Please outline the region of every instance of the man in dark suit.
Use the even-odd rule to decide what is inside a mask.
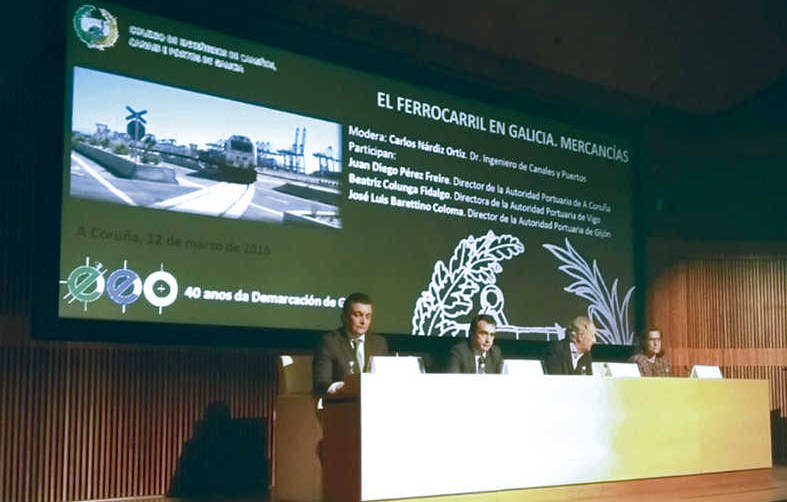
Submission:
[[[453,346],[450,353],[447,369],[448,373],[502,373],[503,358],[500,348],[494,345],[496,333],[496,323],[490,315],[481,314],[474,317],[470,325],[468,339]]]
[[[596,340],[596,328],[593,322],[586,316],[578,316],[571,321],[564,339],[552,343],[548,348],[544,363],[547,374],[564,374],[568,375],[575,374],[592,375],[592,358],[591,349]]]
[[[313,360],[313,393],[317,395],[336,392],[343,387],[345,376],[355,374],[368,370],[369,359],[373,356],[389,354],[387,344],[383,337],[369,332],[373,315],[372,299],[364,293],[353,293],[346,298],[341,315],[342,327],[323,335],[318,343]]]

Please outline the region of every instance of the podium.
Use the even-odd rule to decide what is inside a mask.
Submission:
[[[771,467],[768,380],[704,380],[669,378],[594,378],[583,376],[518,377],[510,375],[464,375],[430,374],[391,378],[382,374],[364,374],[348,387],[356,391],[333,396],[327,402],[324,419],[324,501],[329,502],[414,499],[418,497],[524,489],[539,487],[706,473]]]
[[[279,388],[274,411],[273,487],[276,500],[284,502],[320,502],[322,498],[322,474],[318,454],[322,431],[315,408],[315,400],[312,394],[312,356],[281,356],[279,368]]]

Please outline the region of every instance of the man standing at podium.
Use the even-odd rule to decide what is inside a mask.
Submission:
[[[592,375],[592,358],[591,349],[596,340],[596,328],[593,322],[586,316],[579,316],[574,318],[567,329],[566,337],[562,340],[554,342],[548,347],[544,363],[547,374],[577,374]]]
[[[448,373],[502,373],[503,358],[500,348],[494,345],[496,333],[496,324],[494,318],[488,315],[483,314],[473,317],[470,326],[468,339],[461,342],[452,347],[447,367]]]
[[[323,335],[318,343],[313,360],[313,394],[335,393],[343,387],[345,377],[351,374],[357,374],[367,370],[368,362],[372,356],[388,355],[387,343],[383,337],[369,332],[373,316],[372,299],[365,293],[352,293],[346,298],[341,315],[342,327]]]

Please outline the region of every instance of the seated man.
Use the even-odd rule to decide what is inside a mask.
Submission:
[[[662,345],[662,336],[660,330],[656,328],[649,328],[645,334],[640,340],[641,347],[641,351],[630,358],[628,362],[633,362],[637,364],[642,376],[666,377],[670,375],[670,363],[663,350]]]
[[[371,297],[363,293],[353,293],[346,298],[341,315],[342,327],[323,335],[318,343],[313,360],[313,393],[317,395],[336,392],[343,387],[344,380],[347,375],[360,373],[367,369],[369,357],[388,354],[388,348],[385,339],[379,335],[368,333],[372,322],[373,310]]]
[[[591,350],[595,340],[596,328],[593,322],[586,316],[579,316],[574,318],[567,329],[566,337],[562,340],[552,342],[548,348],[544,363],[547,374],[577,374],[592,375],[592,359]]]
[[[452,347],[449,357],[447,369],[448,373],[501,373],[503,362],[502,353],[498,346],[493,346],[496,334],[496,325],[494,320],[491,316],[482,314],[474,317],[470,325],[468,339],[460,342]]]

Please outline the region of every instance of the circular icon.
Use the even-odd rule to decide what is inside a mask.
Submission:
[[[107,279],[106,289],[108,297],[117,304],[124,306],[134,303],[139,297],[142,292],[142,282],[138,274],[132,270],[128,269],[117,269]]]
[[[117,41],[119,36],[119,32],[116,18],[109,13],[106,9],[96,7],[92,5],[83,5],[76,10],[73,19],[73,26],[77,36],[88,48],[102,50],[113,46]]]
[[[151,305],[161,308],[169,306],[176,300],[178,292],[178,285],[177,281],[173,275],[162,270],[151,273],[144,281],[143,292],[146,299]]]
[[[87,265],[83,265],[74,269],[70,274],[66,282],[69,292],[77,301],[87,303],[92,302],[100,298],[104,291],[105,287],[105,280],[101,272],[98,268]]]

